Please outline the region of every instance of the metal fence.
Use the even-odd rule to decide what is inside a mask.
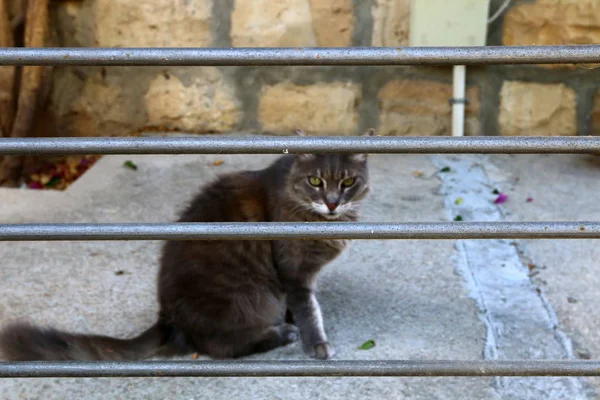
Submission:
[[[567,63],[600,63],[600,45],[568,46],[429,48],[248,48],[226,49],[164,48],[123,49],[91,48],[0,48],[0,65],[96,65],[119,66],[180,65],[195,66],[326,65],[466,65]],[[0,155],[53,154],[268,154],[343,152],[395,153],[600,153],[600,138],[590,137],[438,137],[213,137],[209,138],[143,137],[138,138],[0,138]],[[202,240],[347,238],[352,239],[397,239],[600,238],[600,222],[527,222],[369,223],[192,223],[134,224],[0,224],[0,241],[64,240],[138,240],[193,239]],[[591,360],[423,361],[394,360],[384,361],[207,361],[71,362],[0,362],[0,377],[163,377],[186,376],[206,377],[291,376],[600,376],[600,362]]]

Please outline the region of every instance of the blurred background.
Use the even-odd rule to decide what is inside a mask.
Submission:
[[[298,127],[314,135],[352,135],[373,127],[379,135],[450,135],[452,130],[452,67],[416,67],[97,67],[57,67],[47,73],[44,95],[39,97],[37,114],[27,136],[110,136],[133,135],[149,131],[199,133],[257,132],[271,134],[289,134]],[[46,19],[38,16],[38,23],[48,22],[44,45],[67,47],[302,47],[405,46],[435,41],[452,31],[450,24],[439,23],[446,17],[454,18],[454,28],[472,29],[478,37],[470,44],[467,36],[456,43],[494,46],[577,44],[600,43],[600,1],[594,0],[411,0],[29,0],[29,9],[37,3],[49,10]],[[593,135],[600,134],[600,70],[589,66],[517,66],[468,67],[466,77],[465,135]],[[21,45],[27,12],[24,0],[0,0],[5,3],[14,31],[14,45]]]

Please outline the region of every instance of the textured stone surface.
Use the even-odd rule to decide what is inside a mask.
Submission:
[[[86,80],[81,80],[73,70],[61,70],[56,76],[51,108],[56,119],[57,129],[56,133],[60,136],[116,136],[128,133],[143,124],[144,116],[139,100],[131,94],[132,82],[128,85],[121,85],[121,79],[111,80],[103,79],[102,73],[90,73]]]
[[[500,95],[499,127],[502,135],[544,136],[557,135],[576,135],[577,131],[576,114],[576,105],[575,92],[563,84],[548,84],[530,83],[515,81],[507,81],[503,83]]]
[[[212,0],[118,0],[94,0],[93,5],[96,45],[102,47],[201,47],[210,46],[212,39],[211,29],[212,5]]]
[[[340,82],[305,86],[301,86],[288,83],[282,83],[264,87],[260,96],[259,109],[259,120],[264,131],[271,133],[288,134],[298,128],[304,129],[307,133],[326,134],[353,134],[357,132],[358,118],[358,106],[360,99],[360,88],[354,84]]]
[[[344,47],[350,45],[354,21],[352,0],[235,0],[233,12],[231,18],[231,36],[233,47],[255,47],[259,46],[272,47],[320,46],[325,47]]]
[[[377,132],[382,135],[401,135],[414,136],[447,135],[451,134],[451,107],[449,100],[452,96],[452,85],[432,81],[420,80],[395,80],[387,83],[378,94],[380,126]],[[479,112],[480,108],[479,91],[478,87],[469,87],[466,94],[468,101],[465,118],[465,134],[470,135],[480,134]]]
[[[234,88],[224,77],[220,70],[211,67],[175,70],[180,76],[168,70],[154,75],[141,73],[134,69],[120,70],[113,74],[111,69],[101,70],[97,73],[91,73],[83,81],[70,71],[62,71],[58,74],[51,107],[55,118],[58,136],[115,136],[133,133],[146,128],[206,133],[229,131],[236,128],[242,116],[242,108],[236,98]]]
[[[372,46],[407,46],[409,39],[410,9],[410,0],[375,0],[372,9],[373,27]]]
[[[504,19],[503,28],[503,45],[550,45],[573,44],[587,44],[600,43],[600,2],[596,0],[538,0],[537,2],[520,4],[516,5],[508,10]],[[562,67],[557,64],[550,67]]]
[[[60,46],[87,47],[208,47],[212,45],[212,0],[144,0],[140,1],[124,0],[115,1],[103,0],[91,1],[85,0],[81,2],[59,2],[54,9],[54,21]],[[152,119],[148,122],[144,94],[148,92],[153,73],[147,68],[89,68],[74,67],[56,70],[50,113],[56,122],[57,134],[64,136],[111,136],[127,134],[160,120],[156,113],[151,114]],[[200,107],[198,102],[214,103],[207,107],[216,112],[199,127],[208,131],[215,128],[214,120],[222,117],[219,111],[224,108],[219,84],[200,73],[197,79],[204,87],[198,91],[197,102],[189,101],[192,107],[197,107],[197,118],[206,117],[206,107]],[[191,94],[187,93],[171,93],[171,100],[177,97],[187,99]],[[187,129],[189,125],[181,124],[175,128]],[[164,68],[167,74],[176,68]],[[231,127],[225,118],[227,129]],[[169,126],[176,125],[170,121]]]
[[[327,47],[343,47],[350,46],[354,22],[353,9],[353,5],[352,0],[309,0],[312,14],[312,22],[318,46]]]
[[[48,120],[43,117],[45,127],[55,127],[58,135],[120,135],[149,126],[200,132],[218,132],[231,129],[251,130],[261,125],[274,132],[288,132],[292,126],[310,126],[316,132],[355,131],[359,118],[355,101],[365,101],[359,117],[373,125],[379,119],[382,133],[406,135],[449,135],[451,121],[450,86],[429,81],[440,77],[439,73],[420,69],[419,84],[409,84],[411,68],[374,68],[365,73],[365,68],[314,68],[315,74],[307,68],[218,69],[227,75],[227,81],[217,72],[205,75],[203,68],[105,68],[110,79],[102,79],[98,67],[57,68]],[[213,32],[230,33],[232,46],[351,46],[353,33],[366,32],[374,46],[403,46],[408,44],[410,0],[371,0],[367,5],[353,0],[232,0],[216,3],[212,0],[118,0],[55,1],[52,11],[58,46],[211,46],[228,42],[230,38],[212,37]],[[600,42],[600,2],[589,0],[538,0],[517,2],[507,12],[504,27],[504,45]],[[401,83],[388,84],[378,95],[369,90],[362,100],[357,92],[335,86],[334,92],[316,90],[320,97],[308,96],[304,90],[283,90],[288,79],[300,88],[338,79],[352,81],[357,88],[377,73],[376,88],[391,75]],[[557,116],[543,104],[530,108],[531,120],[542,131],[545,119],[559,120],[563,131],[573,132],[576,124],[561,104]],[[527,134],[531,127],[514,128],[507,111],[498,109],[495,96],[486,100],[481,107],[487,127],[493,127],[499,114],[503,113],[504,132],[513,131]],[[481,134],[478,89],[470,89],[465,128],[467,134]],[[583,92],[594,83],[591,73],[572,78],[566,75],[574,91]],[[485,88],[495,77],[476,78],[478,86]],[[554,100],[572,109],[573,96],[568,95],[566,99]],[[162,72],[178,78],[171,82],[160,77]],[[600,117],[594,117],[594,133],[600,129]],[[268,97],[255,105],[256,92]],[[378,100],[380,106],[378,119],[372,104]],[[514,67],[515,72],[531,67]],[[46,128],[46,136],[55,134]],[[538,77],[525,75],[529,81]]]
[[[234,47],[277,47],[316,46],[316,39],[312,24],[312,16],[309,2],[305,0],[235,0],[234,7],[231,17],[231,39]]]
[[[215,68],[208,67],[202,69],[193,76],[191,84],[185,85],[176,75],[165,73],[157,75],[151,82],[144,98],[148,116],[146,126],[157,127],[195,132],[222,132],[234,129],[241,119],[242,114],[233,89],[224,78],[221,72]]]

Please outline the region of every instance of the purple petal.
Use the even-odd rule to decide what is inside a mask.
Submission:
[[[507,201],[508,200],[508,196],[505,194],[501,192],[498,196],[496,200],[493,202],[496,204],[501,204]]]

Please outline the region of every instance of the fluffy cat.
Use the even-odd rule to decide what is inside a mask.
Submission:
[[[7,326],[0,334],[0,347],[8,360],[131,360],[159,356],[182,355],[197,352],[218,359],[233,358],[266,351],[301,339],[304,351],[312,358],[327,359],[335,355],[324,331],[322,315],[314,290],[317,274],[321,268],[339,255],[347,245],[345,240],[218,240],[212,241],[183,240],[165,242],[158,279],[159,316],[157,323],[138,336],[130,339],[119,339],[106,336],[76,334],[19,323]],[[355,221],[358,216],[358,205],[369,192],[367,158],[365,154],[333,155],[285,155],[263,170],[232,173],[221,177],[201,190],[181,216],[179,222],[293,222],[316,221]]]

